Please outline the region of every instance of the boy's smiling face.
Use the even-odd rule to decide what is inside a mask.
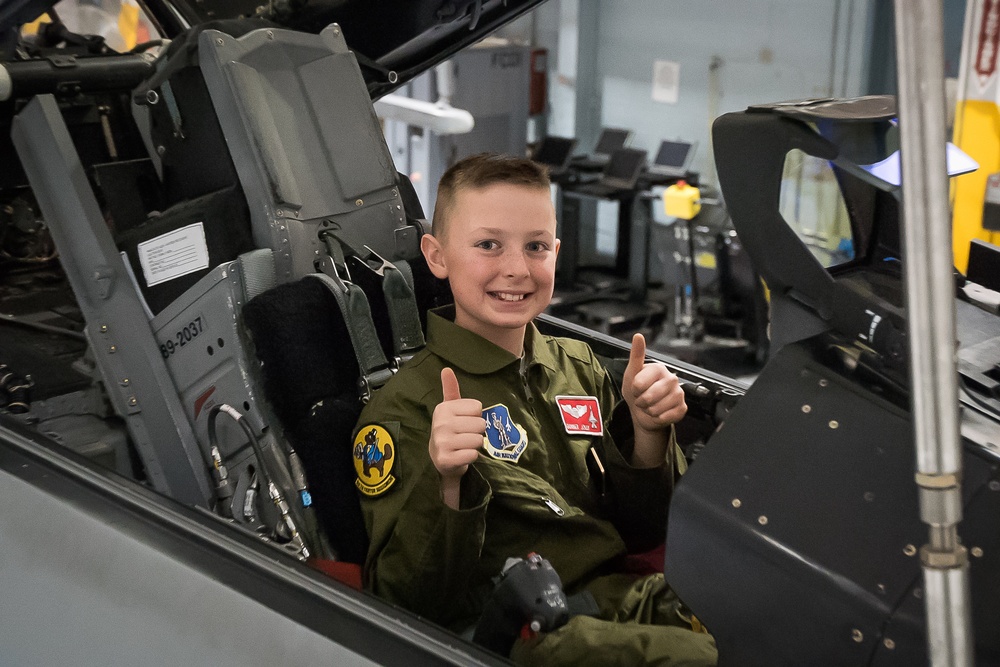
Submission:
[[[435,277],[449,279],[455,302],[457,324],[520,356],[522,349],[525,326],[548,306],[552,295],[559,240],[555,238],[556,224],[555,214],[548,189],[500,183],[481,188],[460,190],[456,195],[447,217],[444,233],[439,237],[424,235],[421,248]]]

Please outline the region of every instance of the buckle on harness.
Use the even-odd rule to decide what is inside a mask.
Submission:
[[[348,293],[348,288],[345,282],[352,282],[345,255],[338,238],[330,231],[320,232],[320,238],[326,246],[327,254],[317,258],[315,265],[318,270],[331,278],[344,293]]]
[[[368,374],[364,374],[360,376],[357,383],[358,387],[359,397],[363,404],[367,404],[370,400],[372,393],[383,386],[392,376],[396,371],[390,366],[385,368],[377,370]]]

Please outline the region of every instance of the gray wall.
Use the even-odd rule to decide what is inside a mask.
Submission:
[[[553,0],[540,10],[561,19],[557,44],[544,43],[553,33],[540,29],[534,36],[550,49],[550,104],[549,133],[579,136],[583,150],[592,147],[600,124],[627,127],[636,131],[631,145],[654,152],[662,139],[682,138],[699,142],[693,168],[708,182],[716,183],[710,145],[710,122],[720,114],[745,108],[748,104],[831,95],[849,96],[862,94],[869,68],[869,27],[875,0],[702,0],[698,2],[680,2],[676,0]],[[651,94],[654,60],[674,61],[680,64],[678,103],[654,102]]]

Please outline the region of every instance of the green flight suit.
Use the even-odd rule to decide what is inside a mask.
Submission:
[[[427,346],[371,398],[361,415],[354,450],[363,511],[371,542],[364,570],[366,585],[377,595],[459,631],[475,623],[506,559],[536,552],[549,560],[560,576],[568,595],[587,589],[595,596],[605,619],[623,621],[664,621],[621,611],[635,600],[636,577],[613,574],[629,546],[634,550],[652,547],[664,538],[670,487],[670,466],[639,470],[626,463],[631,443],[631,418],[610,377],[586,343],[541,335],[533,325],[527,326],[524,360],[451,322],[452,308],[428,313]],[[462,479],[459,511],[442,503],[439,475],[429,457],[428,444],[433,409],[442,401],[440,371],[447,365],[456,372],[462,397],[481,400],[488,420],[498,414],[515,428],[506,430],[525,445],[516,461],[495,459],[483,450]],[[656,664],[715,664],[715,647],[710,635],[661,627],[675,657]],[[557,396],[594,397],[599,402],[603,434],[568,434],[555,400]],[[638,624],[575,619],[564,628],[514,650],[519,662],[531,663],[530,652],[538,648],[536,662],[552,664],[564,651],[555,645],[580,624],[601,623],[615,627],[616,636],[627,636]],[[597,480],[592,480],[585,460],[591,447],[596,449],[606,471],[602,493]],[[656,626],[645,626],[636,644],[648,649],[650,632],[656,633]],[[668,597],[678,604],[665,584],[650,596]],[[366,444],[371,466],[362,466]]]

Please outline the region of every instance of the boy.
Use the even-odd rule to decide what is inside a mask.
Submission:
[[[362,412],[355,442],[357,481],[371,544],[365,568],[366,582],[376,594],[459,631],[475,623],[506,559],[536,552],[549,560],[562,579],[566,593],[590,592],[600,608],[600,619],[576,615],[560,629],[517,642],[511,656],[526,664],[715,664],[715,644],[709,635],[694,633],[661,575],[643,578],[614,572],[627,548],[649,548],[663,540],[673,467],[665,462],[675,457],[672,426],[687,410],[677,378],[661,364],[644,365],[645,341],[636,334],[619,401],[610,377],[585,343],[542,336],[531,322],[551,301],[559,242],[546,169],[526,159],[485,154],[462,159],[441,178],[431,234],[422,238],[421,248],[433,275],[450,281],[455,307],[428,313],[427,346],[378,392]]]

